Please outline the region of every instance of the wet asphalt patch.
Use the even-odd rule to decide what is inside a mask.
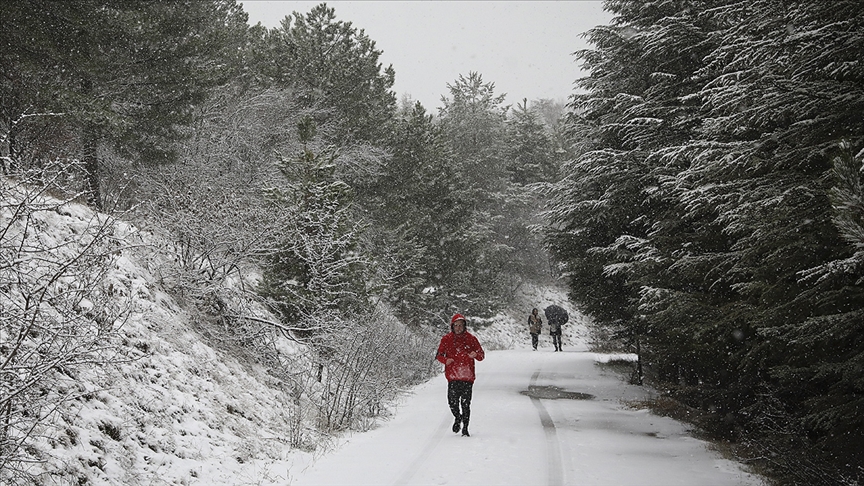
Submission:
[[[565,390],[554,386],[539,386],[531,385],[528,389],[520,392],[521,394],[526,395],[532,398],[543,399],[561,399],[584,400],[590,400],[595,398],[595,396],[590,394]]]

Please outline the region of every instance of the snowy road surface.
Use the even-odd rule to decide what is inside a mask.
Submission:
[[[291,469],[291,485],[634,485],[683,486],[762,485],[762,481],[708,448],[708,444],[689,435],[685,426],[676,421],[624,406],[621,401],[646,397],[644,389],[626,384],[620,376],[595,365],[595,353],[571,351],[556,353],[547,348],[541,351],[519,350],[489,352],[485,361],[478,362],[469,438],[451,432],[452,419],[446,401],[446,381],[442,375],[419,387],[399,405],[394,417],[373,431],[353,435],[333,451],[307,467],[298,463]]]

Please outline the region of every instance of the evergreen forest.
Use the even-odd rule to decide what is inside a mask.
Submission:
[[[368,396],[386,397],[430,377],[429,348],[458,311],[482,322],[500,312],[523,282],[563,281],[573,303],[593,319],[599,345],[638,355],[630,381],[660,390],[656,409],[679,415],[781,484],[859,484],[864,481],[864,64],[864,10],[859,0],[789,2],[778,0],[603,0],[614,21],[584,33],[592,47],[573,54],[585,70],[566,102],[523,99],[513,107],[480,72],[466,72],[446,85],[438,112],[394,94],[395,67],[382,65],[376,42],[327,4],[286,17],[276,29],[251,24],[238,0],[147,2],[134,0],[0,1],[0,385],[0,478],[26,479],[29,436],[59,400],[51,375],[127,356],[105,344],[120,338],[110,324],[128,311],[106,305],[100,278],[117,244],[101,219],[80,233],[85,249],[52,261],[29,245],[39,228],[30,215],[61,208],[42,197],[81,203],[164,239],[173,260],[158,269],[163,286],[199,318],[203,335],[253,355],[286,384],[292,401],[318,386],[318,428],[342,431],[383,406]],[[277,350],[276,336],[309,347],[303,376]],[[399,361],[372,378],[362,364],[383,358],[375,352],[395,354]],[[302,447],[306,439],[298,432],[291,445]]]

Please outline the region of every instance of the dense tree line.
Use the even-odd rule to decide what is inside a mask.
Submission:
[[[57,156],[79,159],[91,203],[100,208],[105,202],[103,169],[108,152],[150,164],[176,161],[178,140],[192,119],[194,106],[205,99],[210,89],[226,81],[236,63],[236,39],[246,28],[242,11],[234,1],[176,2],[158,5],[132,1],[88,1],[55,3],[30,0],[3,4],[2,13],[7,27],[2,34],[2,114],[6,148],[11,166],[4,169],[15,171],[20,164],[40,164]]]
[[[251,248],[249,241],[281,237],[256,233],[247,222],[261,220],[276,186],[295,183],[299,172],[285,170],[300,154],[331,158],[330,181],[346,184],[352,220],[368,227],[362,242],[374,255],[403,255],[404,260],[390,265],[413,282],[410,291],[420,303],[422,291],[439,295],[434,314],[440,318],[456,308],[479,315],[493,313],[505,292],[498,277],[542,274],[536,236],[504,216],[515,211],[528,221],[534,216],[524,194],[540,194],[527,184],[554,178],[561,157],[558,113],[548,100],[529,110],[527,102],[511,117],[501,95],[476,72],[453,81],[439,117],[428,115],[420,104],[397,107],[392,88],[395,70],[381,65],[374,41],[325,5],[285,18],[279,28],[248,27],[242,7],[232,0],[177,2],[166,5],[122,1],[66,2],[54,8],[35,0],[2,6],[11,28],[3,32],[2,93],[4,174],[45,167],[54,159],[72,160],[58,189],[84,193],[94,207],[142,208],[138,217],[163,226],[182,247],[183,260],[197,266],[204,256],[212,268],[218,253],[243,251],[263,258],[269,250]],[[387,239],[370,235],[408,231],[414,236]],[[404,201],[411,200],[419,214],[407,216]],[[299,124],[306,123],[311,134],[302,141]],[[222,223],[230,225],[222,236],[213,234]],[[415,245],[399,252],[393,245]]]
[[[595,48],[577,53],[590,74],[578,82],[583,90],[572,97],[570,122],[576,156],[564,166],[564,177],[555,186],[547,239],[569,278],[572,299],[639,353],[649,377],[689,406],[705,412],[702,424],[719,435],[749,446],[748,456],[791,484],[851,484],[864,478],[864,435],[864,267],[862,263],[862,162],[864,158],[864,74],[864,15],[857,1],[820,2],[745,1],[668,1],[609,0],[604,4],[615,16],[611,25],[594,28],[587,35]]]
[[[42,353],[75,366],[101,362],[102,337],[114,337],[110,321],[124,313],[89,305],[105,292],[97,283],[109,244],[105,219],[88,229],[99,243],[77,253],[44,259],[40,272],[27,272],[23,255],[48,255],[23,229],[63,204],[41,198],[48,194],[118,212],[169,241],[174,263],[159,270],[163,285],[210,323],[206,335],[252,348],[288,383],[298,408],[302,398],[314,405],[321,428],[336,431],[381,405],[377,400],[424,373],[423,338],[456,310],[475,316],[492,316],[523,279],[548,277],[545,254],[533,229],[540,224],[536,209],[552,190],[545,239],[569,280],[573,300],[637,353],[647,377],[689,406],[705,412],[700,425],[748,447],[753,459],[792,484],[861,481],[864,389],[864,227],[862,81],[864,16],[857,2],[707,1],[607,0],[615,21],[588,32],[595,48],[577,53],[588,69],[563,124],[564,107],[547,100],[510,106],[479,73],[467,72],[445,87],[444,106],[433,116],[419,103],[395,101],[393,68],[381,66],[375,42],[324,4],[285,18],[277,29],[250,26],[238,1],[23,0],[0,3],[0,156],[2,174],[0,362],[31,372],[0,375],[0,470],[12,470],[35,423],[24,402],[38,396],[47,411],[64,396],[40,394],[50,374],[36,352],[42,345],[28,329],[53,327],[82,353]],[[309,345],[308,374],[299,374],[269,346],[277,333]],[[369,348],[389,349],[412,365],[369,367]],[[413,331],[387,336],[400,323]],[[314,381],[329,392],[313,396]],[[85,285],[63,287],[76,277]]]
[[[126,0],[25,1],[0,3],[0,154],[4,208],[0,238],[0,292],[4,292],[0,362],[18,363],[24,349],[38,349],[18,317],[4,307],[20,301],[9,293],[26,272],[20,253],[28,217],[77,199],[160,236],[172,258],[157,269],[160,284],[196,315],[206,338],[247,349],[284,381],[296,406],[297,434],[290,443],[300,446],[309,440],[299,422],[314,410],[316,424],[324,433],[345,428],[382,409],[381,400],[429,373],[428,337],[441,331],[454,311],[485,317],[495,314],[522,280],[548,278],[549,265],[536,230],[538,204],[545,196],[538,183],[554,181],[568,148],[562,126],[563,106],[548,99],[511,109],[479,73],[469,72],[445,87],[444,107],[434,117],[418,102],[397,103],[392,89],[395,71],[381,65],[375,42],[324,4],[287,17],[274,30],[250,25],[237,0],[146,2]],[[38,381],[18,383],[0,367],[0,418],[7,424],[0,438],[0,474],[12,474],[30,433],[12,423],[27,415],[25,398],[51,386]],[[89,276],[67,308],[99,298],[102,289],[90,280],[104,267],[79,269],[86,252],[58,270]],[[85,343],[86,361],[100,362],[90,331],[94,316],[64,320],[64,326],[82,329],[66,335]],[[310,352],[295,362],[274,350],[277,335],[303,343]],[[115,339],[108,317],[100,317],[106,339]],[[102,236],[108,228],[104,223],[91,230]],[[27,193],[12,200],[11,187]]]

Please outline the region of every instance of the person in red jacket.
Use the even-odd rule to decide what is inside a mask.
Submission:
[[[451,332],[442,337],[437,354],[437,359],[445,365],[445,376],[448,381],[448,402],[455,419],[452,429],[454,433],[458,433],[461,428],[463,436],[470,436],[468,429],[473,386],[475,379],[475,360],[481,361],[485,358],[485,353],[476,337],[466,331],[466,318],[461,314],[456,313],[451,319]]]

